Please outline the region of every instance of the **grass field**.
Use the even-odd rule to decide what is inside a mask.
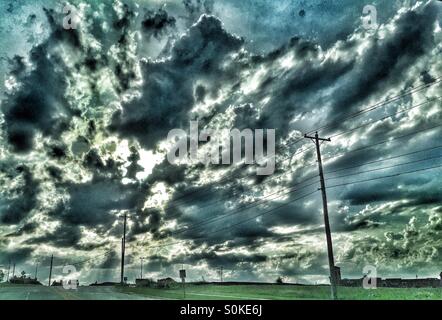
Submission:
[[[310,299],[318,300],[329,299],[330,295],[330,288],[326,286],[296,286],[274,285],[236,285],[228,286],[208,284],[209,285],[186,285],[186,299],[193,300],[250,300],[254,299],[287,300]],[[368,290],[361,288],[350,288],[340,287],[338,291],[339,299],[348,300],[442,300],[442,288],[425,288],[421,289],[393,288],[380,288],[372,290]],[[127,287],[118,289],[125,293],[142,295],[153,298],[176,299],[184,299],[183,290],[181,286],[167,289]]]

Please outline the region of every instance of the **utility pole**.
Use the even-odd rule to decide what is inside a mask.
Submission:
[[[184,264],[183,263],[182,268],[180,271],[180,277],[182,281],[183,292],[183,296],[185,300],[186,298],[186,291],[185,284],[186,272],[184,268]]]
[[[14,278],[15,274],[15,267],[16,265],[14,261],[13,265],[13,269],[12,278]]]
[[[323,210],[325,228],[327,244],[329,265],[330,273],[330,279],[332,295],[332,299],[337,299],[336,272],[335,267],[333,249],[331,233],[328,212],[327,199],[325,182],[320,149],[320,141],[325,142],[325,141],[329,142],[331,141],[330,137],[329,139],[319,138],[317,131],[314,137],[305,134],[305,138],[311,139],[316,145],[316,149],[319,172],[320,180],[320,189],[322,194]]]
[[[11,265],[11,261],[9,259],[8,270],[6,282],[9,282],[9,277]]]
[[[122,286],[124,283],[124,270],[125,250],[126,232],[127,214],[124,214],[123,234],[122,241],[122,246],[121,269],[121,278],[120,282]]]
[[[48,285],[50,288],[51,284],[52,273],[53,265],[53,255],[51,256],[50,265],[49,276]]]
[[[221,265],[220,269],[219,274],[220,272],[220,281],[222,284],[223,280],[223,268]]]
[[[37,280],[38,268],[39,263],[37,260],[36,264],[35,273],[35,280]]]
[[[142,280],[143,278],[143,260],[146,258],[142,257],[140,258],[141,262],[141,268],[140,272],[141,270],[140,277]]]

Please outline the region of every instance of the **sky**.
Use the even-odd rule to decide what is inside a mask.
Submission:
[[[321,144],[335,259],[344,277],[362,277],[364,266],[375,266],[380,277],[437,277],[442,270],[441,107],[442,42],[440,1],[359,1],[169,0],[71,1],[79,13],[76,29],[63,29],[63,3],[52,1],[2,1],[0,5],[0,78],[0,269],[6,270],[10,261],[33,277],[35,265],[39,265],[39,279],[47,282],[50,257],[54,256],[54,279],[62,278],[64,265],[74,265],[81,283],[119,281],[123,216],[127,214],[126,275],[130,281],[139,276],[142,257],[144,276],[156,279],[170,276],[177,279],[179,269],[186,268],[189,281],[219,280],[218,269],[223,268],[225,281],[274,281],[281,276],[286,282],[319,283],[328,282],[328,266],[321,197],[314,144],[302,135],[319,130],[319,135],[332,140]],[[258,177],[256,164],[217,165],[192,162],[168,163],[166,155],[174,145],[167,139],[170,129],[189,130],[189,122],[197,120],[201,129],[276,129],[275,174]],[[365,5],[373,5],[377,12],[375,28],[366,28]],[[201,152],[210,152],[210,143],[200,144]]]

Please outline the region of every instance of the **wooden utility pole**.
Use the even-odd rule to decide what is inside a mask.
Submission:
[[[140,278],[143,279],[143,260],[146,258],[142,257],[140,258],[141,262],[141,267],[140,274]]]
[[[49,276],[48,285],[50,288],[51,284],[52,273],[53,265],[53,255],[51,256],[50,265]]]
[[[9,277],[11,265],[11,261],[9,259],[8,270],[6,282],[9,282]]]
[[[223,280],[223,267],[221,266],[219,271],[220,275],[220,281],[222,284]]]
[[[122,255],[121,260],[121,278],[120,282],[122,286],[124,283],[124,273],[125,255],[125,250],[126,232],[127,214],[124,214],[123,232],[122,243],[122,247],[121,251]]]
[[[37,260],[36,264],[35,273],[35,280],[37,280],[38,268],[39,263]]]
[[[329,267],[330,271],[330,278],[332,298],[337,300],[336,273],[333,250],[332,239],[329,220],[327,201],[326,189],[320,149],[320,141],[325,142],[325,141],[329,142],[331,141],[330,137],[329,139],[319,138],[317,131],[314,137],[306,135],[303,137],[310,139],[315,143],[316,147],[317,158],[319,171],[320,181],[320,189],[322,194],[323,210],[325,228],[327,244],[328,254]]]

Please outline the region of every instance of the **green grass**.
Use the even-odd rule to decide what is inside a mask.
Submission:
[[[246,300],[259,299],[282,300],[290,300],[309,299],[318,300],[329,299],[330,295],[330,291],[329,287],[323,286],[298,286],[276,285],[239,285],[225,286],[209,284],[207,285],[186,285],[186,299],[193,300]],[[339,299],[348,300],[442,300],[442,288],[380,288],[372,290],[368,290],[361,288],[350,288],[340,287],[338,291]],[[183,289],[179,286],[168,289],[146,288],[127,287],[119,288],[122,292],[127,293],[139,294],[148,297],[170,299],[184,299],[183,294]]]

